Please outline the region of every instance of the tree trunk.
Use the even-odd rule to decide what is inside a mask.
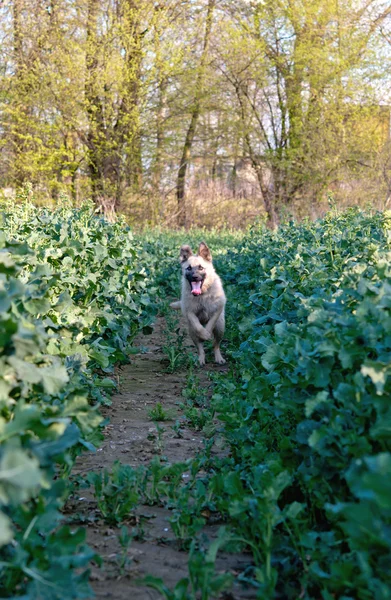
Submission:
[[[263,175],[263,167],[260,161],[254,152],[246,121],[246,117],[245,108],[239,85],[235,86],[235,87],[240,109],[240,113],[243,129],[243,135],[244,139],[252,166],[256,173],[267,217],[267,225],[270,229],[274,229],[277,227],[278,221],[277,215],[274,204],[274,196],[264,184]]]
[[[24,73],[22,37],[21,22],[21,0],[14,0],[13,5],[13,47],[15,71],[15,80],[16,82],[15,91],[17,110],[16,118],[13,127],[14,166],[15,180],[17,187],[21,187],[25,180],[22,158],[24,149],[23,138],[23,120],[22,116],[24,113],[23,102],[24,92],[23,85]]]
[[[163,66],[163,60],[161,50],[161,28],[159,22],[159,7],[156,10],[156,21],[154,25],[154,41],[155,61],[157,77],[157,96],[156,129],[156,145],[152,178],[154,192],[157,198],[156,204],[155,217],[162,217],[164,212],[164,207],[162,204],[162,178],[163,166],[162,161],[163,157],[164,135],[164,114],[166,98],[167,84]]]
[[[123,44],[125,52],[124,75],[124,84],[121,120],[120,128],[121,134],[120,149],[124,141],[126,152],[126,176],[132,191],[139,192],[142,186],[142,157],[140,123],[140,91],[142,48],[142,35],[140,29],[140,13],[135,0],[124,0],[123,25]]]
[[[97,24],[99,5],[99,0],[88,0],[87,11],[86,77],[85,92],[88,122],[89,126],[87,136],[87,155],[91,184],[92,200],[97,203],[100,196],[104,194],[104,177],[102,159],[104,153],[105,137],[103,114],[103,108],[100,99],[97,81],[98,77],[98,69]]]
[[[288,143],[287,150],[287,167],[285,180],[286,194],[286,201],[289,202],[302,185],[303,162],[305,150],[303,147],[304,135],[303,92],[303,86],[305,79],[304,66],[302,57],[305,31],[305,27],[296,26],[291,68],[284,74],[285,80],[286,104],[289,125],[288,123],[287,139]]]
[[[186,226],[186,213],[185,194],[186,176],[198,120],[201,109],[201,101],[203,89],[205,69],[211,33],[213,13],[216,0],[209,0],[208,4],[203,47],[200,62],[198,77],[197,76],[193,111],[192,109],[190,124],[187,131],[177,177],[176,194],[177,199],[178,215],[177,224],[180,226]]]

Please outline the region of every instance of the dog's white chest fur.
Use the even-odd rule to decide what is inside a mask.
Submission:
[[[184,279],[183,284],[181,303],[182,312],[185,317],[190,309],[199,319],[202,325],[206,324],[214,313],[220,308],[222,300],[225,305],[225,296],[220,278],[216,275],[215,279],[208,289],[203,292],[198,296],[193,296],[189,288],[188,282]]]

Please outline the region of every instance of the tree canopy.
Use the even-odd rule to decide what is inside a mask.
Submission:
[[[91,196],[98,205],[124,211],[152,222],[189,225],[206,206],[234,207],[234,221],[263,212],[273,226],[284,212],[309,215],[320,207],[330,193],[341,202],[375,202],[385,207],[391,198],[390,110],[391,8],[388,0],[172,0],[161,2],[139,0],[8,0],[0,6],[0,149],[0,187],[13,190],[30,181],[43,197],[56,199],[63,192],[79,202]]]

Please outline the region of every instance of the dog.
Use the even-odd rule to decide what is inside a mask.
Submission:
[[[189,245],[183,245],[180,250],[180,261],[182,269],[182,282],[181,301],[169,304],[173,309],[180,309],[187,322],[189,334],[197,349],[200,367],[205,365],[205,354],[202,341],[213,339],[213,343],[215,362],[221,365],[226,363],[221,353],[220,345],[225,329],[225,308],[226,300],[221,279],[214,270],[211,253],[207,245],[201,241],[197,254],[194,256]]]

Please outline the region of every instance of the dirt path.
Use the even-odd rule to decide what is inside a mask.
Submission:
[[[76,465],[75,473],[86,476],[89,471],[98,471],[104,467],[111,468],[115,460],[135,467],[150,462],[156,454],[165,455],[169,463],[182,462],[193,457],[202,446],[202,434],[185,427],[181,429],[182,437],[178,440],[171,427],[181,412],[177,404],[183,401],[182,390],[185,386],[186,372],[182,371],[171,374],[166,374],[162,349],[164,342],[164,319],[158,318],[153,335],[139,337],[135,342],[135,346],[145,347],[146,351],[135,356],[130,364],[119,369],[119,392],[112,397],[112,407],[104,408],[101,412],[111,420],[105,431],[105,440],[97,452],[83,455]],[[138,585],[136,580],[148,574],[162,578],[167,586],[171,588],[183,577],[187,577],[187,553],[180,550],[168,522],[171,512],[167,509],[155,506],[142,507],[141,513],[149,517],[144,523],[145,535],[142,541],[132,541],[127,552],[130,566],[121,571],[119,564],[121,549],[118,539],[119,529],[110,527],[97,517],[96,504],[90,493],[81,491],[80,496],[67,509],[78,514],[82,523],[87,529],[87,542],[103,557],[104,568],[92,567],[91,583],[97,598],[109,598],[115,600],[132,600],[157,599],[162,597],[155,590]],[[148,412],[158,402],[173,416],[173,420],[160,423],[164,430],[159,439],[155,425],[148,417]],[[250,562],[246,555],[235,556],[227,555],[220,560],[222,569],[241,570]],[[199,373],[202,386],[211,386],[207,371],[222,371],[227,367],[218,367],[211,363]],[[225,596],[232,599],[256,598],[248,592]],[[213,536],[215,531],[209,527],[208,535]]]

